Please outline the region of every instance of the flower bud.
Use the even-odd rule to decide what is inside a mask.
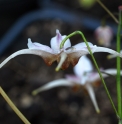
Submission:
[[[105,46],[106,47],[110,47],[113,36],[113,31],[111,27],[109,26],[99,26],[95,31],[95,37],[99,45]]]

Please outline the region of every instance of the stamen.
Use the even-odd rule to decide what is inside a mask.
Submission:
[[[64,52],[62,52],[60,56],[60,61],[58,65],[55,70],[58,71],[59,71],[62,65],[66,59],[67,58],[67,54]]]

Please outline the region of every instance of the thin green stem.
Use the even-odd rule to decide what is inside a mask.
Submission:
[[[121,96],[121,78],[120,74],[121,66],[121,61],[120,57],[117,57],[117,76],[116,80],[117,84],[117,93],[118,107],[118,113],[120,118],[122,118],[122,106],[121,99],[122,101]],[[119,21],[117,35],[117,52],[120,52],[121,48],[121,42],[120,44],[121,40],[121,35],[122,21],[122,13],[120,9],[119,14]]]
[[[117,19],[108,9],[100,0],[96,0],[103,9],[112,17],[114,21],[118,24],[119,21]]]
[[[23,123],[27,124],[31,124],[25,117],[18,109],[10,99],[7,95],[2,88],[1,86],[0,88],[0,92],[3,97],[9,105],[13,110],[20,118],[23,122]]]
[[[63,47],[66,40],[71,37],[75,35],[80,34],[86,44],[87,47],[89,51],[94,63],[99,74],[102,82],[104,86],[106,92],[109,99],[116,114],[118,117],[118,113],[112,99],[106,85],[103,78],[99,68],[96,61],[90,48],[88,44],[86,39],[85,38],[85,37],[81,31],[76,31],[70,34],[66,37],[64,39],[61,43],[60,48],[62,48]]]

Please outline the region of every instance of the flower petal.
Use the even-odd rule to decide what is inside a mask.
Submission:
[[[86,84],[85,86],[89,94],[93,104],[97,113],[100,113],[100,109],[99,108],[96,100],[94,91],[91,85],[90,84]]]
[[[58,71],[59,71],[60,67],[61,68],[65,61],[67,57],[67,54],[64,52],[63,51],[60,55],[60,60],[58,64],[58,65],[55,70]]]
[[[67,54],[72,54],[72,53],[78,57],[83,56],[81,55],[85,55],[89,53],[89,51],[85,43],[83,42],[81,43],[79,43],[71,47],[72,48],[65,51]],[[97,46],[92,44],[93,43],[88,42],[89,47],[90,47],[92,52],[94,53],[95,50]],[[79,55],[76,55],[77,54]]]
[[[108,55],[107,58],[110,59],[117,57],[115,54],[113,55]],[[122,54],[122,50],[121,49],[120,54]]]
[[[89,52],[86,45],[84,43],[80,43],[76,45],[71,47],[70,49],[65,49],[65,51],[68,55],[68,57],[73,66],[75,66],[77,63],[80,57],[84,55],[89,54]],[[93,43],[88,42],[89,45],[92,52],[92,53],[97,52],[106,52],[112,54],[116,56],[118,56],[122,58],[122,53],[119,53],[111,49],[104,47],[96,47],[98,46],[91,44]]]
[[[28,38],[28,44],[27,45],[29,49],[33,49],[47,51],[45,52],[53,53],[52,49],[49,47],[45,45],[43,45],[39,43],[35,42],[33,44],[30,38]]]
[[[106,70],[103,70],[103,72],[105,72],[104,74],[102,74],[103,75],[103,77],[107,77],[108,75],[116,75],[117,74],[117,69],[113,69],[112,67],[111,69],[106,69]],[[120,75],[122,75],[122,70],[120,71]],[[107,74],[109,74],[107,75]],[[106,73],[106,74],[105,73]],[[106,75],[107,75],[107,76]]]
[[[68,55],[68,57],[70,60],[70,61],[74,67],[76,65],[80,57],[82,57],[84,55],[89,54],[89,52],[85,43],[80,43],[76,44],[76,45],[71,47],[70,49],[66,49],[65,51]],[[93,53],[95,51],[96,45],[91,44],[93,43],[88,42],[89,45]]]
[[[82,56],[79,60],[75,67],[72,69],[74,69],[74,73],[78,76],[80,77],[83,76],[88,74],[86,73],[88,73],[92,71],[93,71],[93,66],[91,62],[86,56]]]
[[[32,92],[33,95],[35,95],[39,93],[40,92],[51,89],[56,87],[63,86],[73,86],[74,84],[72,82],[65,79],[60,79],[52,81],[47,84],[44,85],[37,89]]]
[[[64,35],[63,37],[60,33],[59,30],[56,30],[56,36],[51,39],[50,43],[51,47],[55,53],[60,53],[61,49],[60,51],[60,45],[62,41],[66,36]],[[64,47],[65,48],[71,47],[71,44],[69,39],[65,42]]]
[[[99,75],[98,72],[92,72],[88,74],[90,75],[89,76],[87,82],[88,83],[93,83],[98,81],[101,80]],[[113,76],[117,74],[117,70],[115,69],[111,69],[113,68],[110,69],[102,70],[101,74],[102,72],[102,77],[105,78],[111,75],[113,75]],[[120,75],[122,75],[122,71],[120,71]],[[90,79],[90,80],[89,81],[89,79]]]
[[[122,54],[117,52],[114,50],[104,47],[100,47],[92,44],[93,43],[88,42],[88,44],[92,52],[92,53],[97,52],[106,52],[117,56],[122,57]],[[81,54],[81,55],[90,53],[89,52],[88,49],[85,43],[80,43],[72,47],[75,49],[72,49],[72,52],[79,52],[79,56]],[[86,53],[85,52],[83,54],[80,52],[82,52],[85,51],[86,51]],[[71,52],[71,51],[70,50],[70,52]]]
[[[74,75],[70,75],[66,74],[65,76],[67,80],[80,84],[80,78],[79,77]]]
[[[65,49],[71,47],[71,44],[70,39],[67,39],[65,43],[64,44],[63,48]],[[62,38],[63,39],[67,36],[65,35],[63,35]],[[60,46],[59,45],[59,47],[60,47]]]
[[[3,66],[9,61],[13,58],[19,55],[26,54],[31,54],[41,56],[43,58],[47,65],[51,65],[53,61],[54,62],[56,59],[56,55],[54,55],[45,51],[40,50],[28,49],[22,49],[24,50],[20,50],[14,53],[7,58],[0,64],[0,68]]]
[[[104,47],[96,47],[94,51],[95,52],[106,52],[112,54],[116,56],[118,56],[122,58],[122,53],[119,53],[114,50]]]
[[[86,42],[83,42],[79,43],[73,46],[76,50],[78,50],[85,49],[85,51],[87,47],[85,43]],[[89,47],[93,47],[94,45],[90,42],[88,42]]]

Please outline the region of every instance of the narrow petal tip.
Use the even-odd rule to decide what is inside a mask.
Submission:
[[[113,55],[109,55],[108,54],[107,59],[111,59],[117,57]]]
[[[56,29],[56,34],[60,33],[58,29]]]
[[[107,58],[108,59],[114,58],[111,56],[113,55],[108,55]]]
[[[56,73],[57,72],[61,69],[57,66],[56,68],[55,68]]]
[[[27,43],[28,47],[32,44],[31,38],[28,38],[28,45]]]
[[[31,38],[28,38],[28,42],[31,42]]]
[[[38,94],[38,92],[39,91],[35,90],[33,91],[32,92],[33,97],[34,96]]]
[[[29,49],[32,47],[32,42],[30,38],[28,38],[28,42],[27,45]]]
[[[100,109],[98,107],[96,110],[97,114],[100,114]]]

